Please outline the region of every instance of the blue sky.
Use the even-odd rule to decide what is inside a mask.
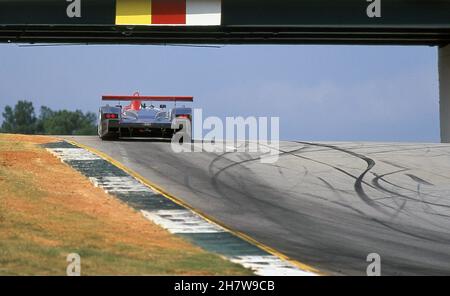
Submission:
[[[69,46],[47,47],[20,47],[16,45],[0,45],[0,109],[21,99],[31,100],[37,108],[44,104],[54,109],[81,109],[85,111],[96,111],[101,103],[100,98],[102,94],[131,94],[138,89],[143,95],[195,95],[195,107],[203,108],[205,116],[280,116],[281,139],[304,140],[439,142],[439,105],[438,92],[437,49],[433,47],[329,46],[227,46],[220,48],[203,48],[148,46]]]

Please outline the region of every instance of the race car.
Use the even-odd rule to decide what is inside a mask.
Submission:
[[[192,108],[183,106],[177,107],[177,102],[193,102],[193,97],[185,96],[141,96],[138,92],[131,96],[126,96],[108,95],[102,96],[102,101],[117,101],[118,104],[111,106],[108,104],[99,108],[98,127],[98,135],[103,140],[111,140],[119,138],[133,137],[160,138],[172,138],[175,133],[183,129],[183,122],[187,121],[192,122]],[[173,102],[175,106],[171,109],[167,109],[166,105],[160,105],[157,107],[152,104],[155,102]],[[121,105],[121,101],[130,101],[130,104],[126,106]],[[175,121],[179,123],[174,125]]]

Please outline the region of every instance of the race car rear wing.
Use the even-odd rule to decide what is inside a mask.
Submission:
[[[193,102],[193,97],[191,96],[143,96],[137,95],[127,96],[109,95],[105,95],[101,97],[103,101],[132,101],[136,100],[141,101],[161,101],[180,102]]]

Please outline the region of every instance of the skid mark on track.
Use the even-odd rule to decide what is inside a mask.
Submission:
[[[431,205],[446,208],[450,208],[450,205],[446,204],[435,203],[430,201],[427,201],[419,199],[390,190],[382,186],[381,186],[379,181],[382,181],[392,186],[408,191],[415,193],[418,193],[415,190],[398,185],[387,180],[384,178],[390,175],[405,171],[406,170],[398,170],[400,171],[396,171],[380,175],[378,175],[374,173],[375,178],[371,182],[378,188],[383,191],[394,195],[400,197],[416,202],[423,203],[429,205]],[[422,195],[425,195],[431,197],[439,197],[430,194],[426,194],[422,193]]]
[[[378,191],[391,193],[389,198],[396,197],[404,197],[402,194],[385,188],[380,185],[377,179],[370,184],[363,180],[376,164],[374,160],[364,155],[338,147],[332,145],[303,142],[296,142],[300,144],[328,148],[323,150],[332,149],[353,156],[366,162],[367,166],[365,170],[360,175],[356,176],[343,169],[327,163],[300,155],[295,153],[302,152],[305,147],[291,151],[285,151],[279,148],[280,156],[290,155],[330,167],[342,173],[355,179],[354,188],[359,197],[368,205],[380,212],[388,216],[392,220],[396,218],[405,209],[408,200],[412,200],[421,202],[423,201],[406,196],[408,199],[403,199],[398,203],[396,208],[381,202],[380,199],[373,200],[366,194],[362,186],[364,184]],[[389,223],[376,218],[369,218],[366,213],[351,206],[341,202],[326,200],[356,212],[361,215],[365,216],[376,223],[397,232],[419,239],[445,243],[444,241],[425,235],[418,235],[407,230],[400,228]],[[250,159],[233,163],[223,168],[214,174],[215,182],[217,182],[218,176],[226,170],[235,166],[256,161],[261,158]],[[337,190],[331,184],[322,179],[331,191]],[[217,161],[226,154],[217,156],[213,162]],[[403,169],[399,171],[405,171],[409,169]],[[411,214],[405,212],[406,216]],[[422,220],[424,218],[418,217]],[[425,222],[428,222],[425,218]],[[210,171],[211,173],[211,164]]]
[[[381,207],[366,194],[362,185],[365,177],[368,172],[373,169],[376,164],[374,160],[368,157],[363,155],[346,149],[331,145],[323,144],[304,142],[297,141],[297,143],[308,145],[328,148],[333,150],[342,152],[355,157],[364,161],[367,163],[367,167],[356,179],[354,186],[356,192],[363,202],[364,202],[368,205],[380,212],[390,216],[390,212],[386,211],[385,209]]]
[[[342,198],[341,193],[347,194],[345,193],[349,193],[345,190],[338,189],[335,187],[329,182],[323,178],[321,177],[315,177],[323,183],[325,184],[325,186],[333,192],[337,194],[340,198],[341,196]]]
[[[403,200],[402,204],[399,208],[399,213],[405,206],[407,201],[416,202],[421,204],[429,210],[436,214],[440,214],[434,209],[429,205],[449,207],[450,205],[446,205],[438,204],[427,201],[423,199],[419,199],[390,190],[380,184],[380,180],[384,182],[393,186],[398,186],[384,179],[387,176],[407,171],[407,169],[403,169],[381,175],[377,175],[374,173],[375,177],[372,181],[375,186],[384,191],[393,195],[388,198],[399,198]],[[403,213],[409,216],[414,219],[420,220],[433,226],[447,231],[447,228],[442,226],[416,214],[408,211]],[[411,232],[402,231],[402,233],[407,234],[414,236]],[[404,187],[400,187],[401,189],[408,190],[413,192],[415,191]],[[421,236],[426,238],[429,240],[435,240],[425,236]],[[390,229],[398,229],[392,226],[391,225]],[[438,242],[442,241],[436,240]]]
[[[251,193],[254,190],[243,190],[243,187],[239,186],[230,186],[226,184],[219,182],[220,175],[224,173],[228,170],[234,167],[239,166],[247,170],[249,169],[243,164],[249,164],[257,162],[255,161],[260,161],[263,157],[256,157],[236,162],[224,157],[235,152],[227,152],[216,156],[211,162],[208,169],[211,176],[211,182],[215,190],[224,198],[233,201],[233,200],[228,198],[229,192],[223,191],[226,189],[238,194],[255,199],[264,204],[264,207],[257,207],[263,211],[267,210],[266,205],[272,207],[275,205],[256,195]],[[214,172],[215,164],[221,160],[225,160],[230,163],[216,172]],[[260,188],[265,187],[270,190],[273,189],[267,184],[260,184],[259,186]],[[304,147],[290,151],[293,153],[298,152],[306,148]],[[290,152],[283,152],[278,156],[282,157],[290,154]],[[239,180],[235,180],[236,184],[240,184]],[[292,209],[286,208],[282,209],[292,211]]]
[[[450,146],[436,146],[434,147],[417,147],[411,148],[395,149],[385,150],[381,151],[369,152],[369,154],[380,154],[396,152],[414,151],[427,149],[425,153],[429,153],[432,149],[443,149],[450,148]]]
[[[382,207],[369,197],[365,192],[362,186],[364,184],[378,191],[378,188],[364,181],[364,178],[369,171],[375,166],[375,161],[361,154],[353,152],[343,148],[337,147],[332,145],[303,142],[298,142],[295,143],[316,147],[327,148],[323,150],[325,151],[328,149],[334,150],[348,154],[364,161],[367,163],[367,167],[358,177],[345,170],[334,165],[297,154],[298,153],[303,151],[307,146],[302,147],[291,151],[286,151],[278,148],[281,157],[289,155],[323,165],[330,167],[354,179],[355,181],[354,185],[355,191],[361,199],[365,203],[376,210],[388,216],[392,216],[392,213],[386,210],[385,208],[391,208],[395,213],[398,210],[387,205],[382,205],[385,207]],[[217,156],[210,164],[209,170],[213,177],[213,183],[216,189],[220,191],[218,184],[218,177],[227,170],[235,166],[260,160],[262,157],[258,157],[238,162],[233,162],[227,159],[231,164],[220,169],[218,172],[214,173],[212,169],[214,163],[221,159],[226,155],[232,152],[228,152]],[[229,188],[239,192],[236,188]]]
[[[423,179],[412,174],[404,174],[407,176],[411,178],[411,179],[419,184],[430,186],[434,186],[433,184]]]

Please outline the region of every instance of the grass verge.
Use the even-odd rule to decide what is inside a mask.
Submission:
[[[216,255],[209,253],[166,231],[145,219],[137,212],[92,185],[86,178],[58,160],[38,145],[56,140],[49,137],[12,135],[0,134],[0,275],[64,275],[66,271],[66,256],[70,253],[78,253],[81,257],[81,275],[247,275],[251,272]]]

